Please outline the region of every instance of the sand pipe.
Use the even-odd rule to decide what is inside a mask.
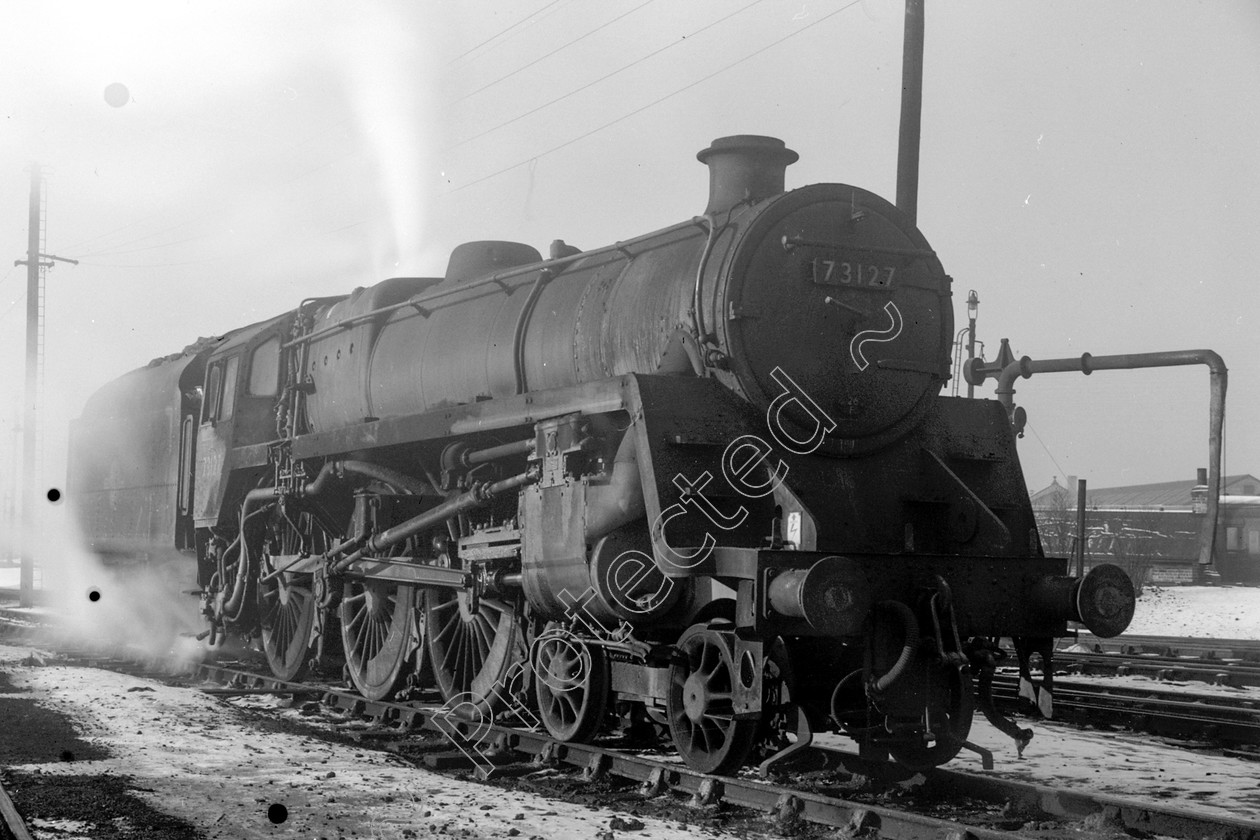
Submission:
[[[1227,369],[1221,357],[1209,349],[1191,350],[1103,356],[1093,356],[1087,352],[1078,358],[1034,360],[1026,356],[1005,366],[997,377],[996,395],[1011,418],[1014,413],[1014,380],[1019,377],[1028,378],[1037,373],[1069,372],[1078,371],[1087,375],[1096,370],[1119,370],[1204,364],[1210,368],[1209,463],[1207,508],[1200,544],[1199,562],[1202,567],[1212,565],[1220,495],[1225,399],[1227,384]]]

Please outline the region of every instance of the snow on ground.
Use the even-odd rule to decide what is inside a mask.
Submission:
[[[1229,639],[1260,639],[1260,587],[1220,586],[1147,587],[1138,601],[1134,619],[1126,632],[1130,634]]]
[[[615,812],[545,799],[528,793],[491,788],[414,768],[392,755],[288,733],[261,734],[234,705],[265,706],[277,701],[260,697],[229,701],[127,675],[68,666],[27,667],[18,662],[29,649],[0,646],[0,664],[16,686],[30,689],[28,697],[70,716],[88,739],[108,749],[111,759],[38,765],[43,773],[128,775],[152,807],[184,819],[203,830],[208,838],[361,837],[383,840],[468,830],[472,837],[595,838],[607,829]],[[1255,762],[1170,747],[1141,734],[1081,730],[1053,722],[1032,723],[1036,736],[1020,759],[1011,741],[977,716],[970,740],[995,752],[997,776],[1192,809],[1260,823],[1260,775]],[[633,836],[653,840],[692,839],[699,830],[641,816],[646,826]],[[979,757],[964,751],[949,767],[983,773]],[[267,808],[280,803],[289,811],[286,823],[271,825]],[[819,741],[852,747],[843,737],[823,736]],[[730,837],[705,828],[708,837]]]
[[[31,690],[23,695],[69,716],[82,731],[83,738],[109,750],[111,759],[13,767],[18,771],[85,775],[108,774],[132,776],[138,795],[159,810],[190,822],[211,839],[354,837],[383,840],[436,834],[459,836],[465,828],[471,837],[592,838],[607,830],[615,812],[545,799],[529,793],[488,787],[419,769],[391,755],[289,733],[262,733],[228,704],[199,692],[113,672],[63,666],[28,667],[18,663],[30,649],[0,646],[0,667],[10,674],[13,686]],[[651,840],[693,840],[699,830],[642,816],[644,828],[633,835]],[[287,821],[272,825],[267,812],[274,803],[287,808]],[[732,837],[707,828],[706,837]]]
[[[68,714],[115,756],[104,761],[43,765],[43,772],[128,774],[156,806],[205,829],[209,838],[356,836],[393,840],[406,828],[467,828],[480,835],[534,837],[593,837],[606,828],[614,812],[590,810],[521,793],[495,790],[417,769],[389,755],[328,743],[304,736],[272,734],[262,738],[224,702],[190,691],[114,673],[63,667],[25,668],[16,663],[28,650],[0,647],[0,665],[13,674],[14,685],[31,687],[33,698]],[[1256,763],[1217,754],[1171,748],[1144,734],[1083,731],[1053,722],[1033,723],[1036,736],[1021,760],[1009,740],[977,717],[971,740],[995,752],[997,775],[1050,785],[1076,787],[1121,797],[1203,809],[1241,819],[1260,821],[1260,775]],[[1234,639],[1260,639],[1260,587],[1146,587],[1128,633]],[[666,822],[648,820],[641,837],[680,840],[693,835]],[[267,820],[267,808],[275,802],[286,806],[290,819],[277,827]],[[980,771],[980,759],[965,751],[950,767]],[[0,568],[0,587],[17,585],[17,569]],[[1197,685],[1187,690],[1236,692]],[[128,691],[142,685],[152,691]]]
[[[1214,751],[1193,751],[1164,745],[1151,736],[1139,733],[1091,731],[1052,721],[1020,722],[1020,726],[1031,726],[1035,734],[1022,759],[1017,756],[1013,742],[977,715],[970,740],[994,752],[995,768],[990,775],[1158,804],[1168,807],[1179,807],[1260,824],[1260,768],[1255,761],[1223,756]],[[982,773],[979,756],[964,751],[948,768]]]

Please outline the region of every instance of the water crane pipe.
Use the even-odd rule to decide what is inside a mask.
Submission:
[[[1034,360],[1026,356],[1005,366],[998,375],[996,395],[1011,418],[1014,413],[1014,380],[1019,377],[1028,378],[1037,373],[1068,372],[1078,371],[1088,375],[1097,370],[1112,370],[1180,366],[1199,364],[1208,365],[1210,372],[1209,462],[1207,509],[1200,545],[1199,563],[1203,566],[1211,565],[1214,548],[1220,495],[1225,399],[1227,384],[1227,369],[1221,357],[1213,351],[1205,349],[1099,356],[1086,353],[1078,358]]]

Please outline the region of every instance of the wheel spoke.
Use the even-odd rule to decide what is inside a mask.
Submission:
[[[341,633],[351,678],[357,688],[364,696],[374,700],[384,699],[392,693],[400,677],[409,651],[407,625],[398,623],[411,621],[414,593],[411,589],[373,581],[351,581],[346,584],[341,606]]]
[[[439,601],[439,602],[430,606],[430,612],[436,614],[436,613],[449,611],[453,609],[458,610],[458,600],[453,598],[444,602]]]
[[[305,577],[295,574],[286,574],[262,583],[258,589],[263,648],[273,673],[283,679],[298,679],[305,668],[309,642],[315,616],[316,606],[311,590],[305,583]]]
[[[730,649],[730,631],[717,629],[704,625],[695,625],[684,633],[677,643],[686,656],[684,661],[671,666],[667,707],[671,735],[680,755],[690,767],[705,773],[728,773],[737,770],[753,746],[757,730],[757,720],[736,720],[734,709],[735,664]]]
[[[602,651],[575,637],[558,636],[545,639],[536,650],[538,711],[544,724],[553,736],[564,741],[584,741],[596,732],[602,723],[607,702],[608,682],[607,665]]]
[[[473,634],[477,645],[477,651],[479,659],[483,661],[488,657],[493,644],[493,635],[491,629],[484,620],[478,617],[471,622]]]

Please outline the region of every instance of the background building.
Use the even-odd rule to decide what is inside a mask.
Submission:
[[[1111,561],[1127,569],[1137,583],[1193,583],[1204,517],[1206,488],[1202,470],[1199,479],[1086,490],[1086,564]],[[1223,477],[1220,513],[1214,553],[1216,566],[1223,582],[1260,582],[1260,479],[1250,473]],[[1046,553],[1070,557],[1076,540],[1077,477],[1068,475],[1066,485],[1059,484],[1056,475],[1051,484],[1030,496]]]

